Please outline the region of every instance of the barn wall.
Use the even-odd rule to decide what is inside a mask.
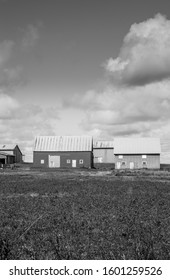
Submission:
[[[58,152],[34,151],[33,154],[33,162],[35,167],[43,167],[48,168],[49,166],[49,155],[53,155],[60,156],[60,167],[63,168],[72,168],[72,160],[76,160],[76,167],[78,168],[82,167],[86,167],[88,168],[93,166],[93,163],[92,152]],[[79,160],[83,159],[83,164],[81,164],[80,165]],[[70,163],[67,163],[67,160],[70,159]]]
[[[19,148],[17,147],[19,146],[16,146],[13,153],[15,156],[15,162],[17,163],[21,163],[22,161],[22,154]]]
[[[93,148],[94,162],[95,163],[114,163],[114,150],[111,148]]]
[[[130,168],[130,162],[134,162],[134,167],[135,169],[139,169],[144,168],[143,164],[142,163],[144,160],[147,163],[146,168],[155,169],[160,169],[160,155],[156,155],[150,154],[149,156],[148,154],[146,159],[142,158],[142,155],[123,155],[123,159],[118,158],[118,155],[115,155],[115,169],[119,169],[117,167],[117,162],[121,162],[120,169],[125,169]],[[125,165],[122,165],[122,162],[125,162]]]
[[[15,162],[15,157],[14,156],[10,156],[10,155],[6,157],[6,164],[14,164]]]

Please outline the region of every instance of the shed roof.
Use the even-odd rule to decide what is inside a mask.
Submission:
[[[16,144],[0,144],[0,151],[14,151],[16,147],[17,147],[21,154],[22,154],[22,153],[18,145]]]
[[[158,138],[131,138],[126,137],[122,138],[115,138],[114,141],[114,153],[117,154],[160,154],[161,152],[160,139]]]
[[[17,145],[18,144],[0,144],[0,150],[14,150]]]
[[[96,140],[98,141],[94,141],[93,144],[93,148],[97,149],[102,148],[100,149],[105,148],[113,148],[114,146],[114,141],[102,140]]]
[[[90,136],[37,136],[35,140],[35,142],[34,151],[92,151],[92,137]]]

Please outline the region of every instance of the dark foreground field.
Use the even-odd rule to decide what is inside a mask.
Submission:
[[[46,171],[26,169],[16,169],[18,170],[0,171],[0,259],[80,259],[170,259],[170,171],[150,171],[118,172],[111,170],[98,171],[94,170],[70,170],[64,171],[60,170]]]

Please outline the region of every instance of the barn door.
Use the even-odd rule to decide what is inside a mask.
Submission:
[[[49,155],[49,167],[52,168],[56,168],[60,167],[60,156],[56,156],[55,154],[55,156],[51,155]]]
[[[134,162],[130,162],[130,169],[134,169]]]
[[[72,167],[76,167],[76,160],[72,160]]]
[[[122,162],[117,162],[117,169],[120,169],[121,163]]]

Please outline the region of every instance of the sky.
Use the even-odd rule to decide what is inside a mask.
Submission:
[[[162,162],[170,162],[170,2],[166,0],[145,0],[141,1],[133,0],[32,0],[0,0],[0,143],[17,143],[27,159],[31,158],[35,137],[39,135],[91,135],[96,139],[102,139],[111,140],[115,137],[160,137],[162,145]]]

